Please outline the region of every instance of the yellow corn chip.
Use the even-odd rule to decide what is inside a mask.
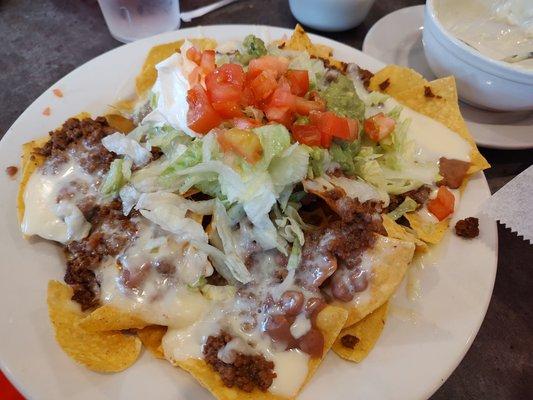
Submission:
[[[143,328],[149,324],[128,312],[116,308],[108,305],[104,305],[97,308],[88,315],[79,321],[79,325],[81,328],[89,332],[98,332],[118,330],[125,330],[135,328]]]
[[[158,63],[171,56],[173,53],[178,52],[185,40],[180,40],[173,42],[159,45],[152,48],[148,54],[140,73],[136,79],[136,90],[138,95],[142,96],[146,91],[152,87],[156,80],[157,76],[157,71],[155,67]],[[207,39],[191,39],[191,42],[202,50],[210,49],[214,49],[217,44],[215,40],[205,38]]]
[[[410,68],[393,65],[388,65],[379,71],[371,78],[368,90],[384,92],[396,98],[396,94],[416,86],[427,84],[427,81],[418,73]]]
[[[342,330],[333,345],[332,348],[335,353],[344,359],[358,363],[364,360],[369,353],[373,349],[383,330],[387,316],[388,306],[388,301],[358,323],[348,328]],[[355,337],[357,341],[353,348],[347,347],[342,343],[344,335],[350,335]]]
[[[418,238],[426,242],[426,243],[437,244],[440,242],[446,233],[449,225],[449,219],[443,220],[437,223],[427,221],[422,217],[418,214],[414,213],[407,213],[405,216],[409,222],[410,226],[417,234]]]
[[[398,239],[409,242],[415,244],[417,252],[426,252],[428,248],[427,244],[418,238],[415,232],[409,232],[407,227],[402,226],[398,224],[393,220],[385,214],[382,215],[383,224],[388,236],[392,238]]]
[[[485,159],[478,150],[474,140],[470,134],[459,108],[457,91],[454,77],[450,76],[407,88],[403,91],[394,94],[395,99],[416,111],[442,123],[450,129],[457,133],[470,144],[472,149],[470,156],[472,166],[469,168],[468,175],[490,167],[489,163]],[[430,88],[435,97],[429,97],[425,96],[426,87]]]
[[[289,398],[282,397],[268,392],[263,392],[256,389],[250,393],[245,392],[235,387],[231,388],[226,387],[219,376],[205,361],[197,359],[189,359],[191,360],[177,362],[177,365],[190,373],[198,380],[200,384],[206,388],[219,400],[286,400],[296,398],[296,395]],[[325,356],[335,340],[344,324],[347,314],[345,310],[337,307],[328,306],[317,316],[317,325],[323,334],[325,341],[323,354]],[[310,359],[308,366],[308,374],[305,382],[303,386],[309,381],[324,358],[319,359]]]
[[[414,254],[415,247],[414,243],[378,235],[375,244],[372,248],[368,250],[366,255],[372,260],[371,273],[369,288],[370,294],[369,298],[360,301],[356,303],[346,303],[338,301],[332,302],[333,305],[345,308],[348,312],[348,317],[346,321],[345,327],[349,327],[360,321],[369,314],[385,303],[392,295],[402,280],[406,272]]]
[[[135,127],[135,126],[131,120],[121,115],[117,114],[107,114],[105,117],[109,125],[113,128],[120,132],[124,133],[128,133],[132,131]]]
[[[116,332],[108,332],[90,333],[79,327],[78,323],[84,316],[78,304],[71,300],[73,292],[70,287],[57,281],[50,281],[48,285],[48,294],[47,299],[50,319],[55,331],[56,340],[64,351],[74,360],[97,372],[117,372],[126,369],[136,361],[140,353],[141,347],[141,341],[134,335],[128,335]]]
[[[154,356],[159,359],[164,359],[164,356],[161,344],[163,336],[164,336],[168,328],[164,326],[155,325],[151,325],[137,330],[137,334],[140,339],[142,343]]]

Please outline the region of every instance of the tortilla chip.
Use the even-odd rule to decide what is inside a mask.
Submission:
[[[382,92],[390,95],[396,98],[397,94],[413,87],[427,84],[427,81],[417,72],[409,68],[396,65],[388,65],[376,73],[374,75],[371,79],[369,85],[369,90]],[[385,88],[380,90],[380,85],[381,85]]]
[[[486,159],[482,156],[469,132],[466,124],[461,114],[458,103],[458,97],[456,85],[454,77],[451,76],[412,86],[394,94],[395,99],[416,111],[442,123],[450,129],[457,133],[470,144],[472,149],[470,155],[472,166],[468,169],[468,174],[472,174],[478,171],[489,168],[490,166]],[[426,87],[430,88],[435,97],[429,97],[425,96]]]
[[[48,136],[26,143],[22,145],[21,168],[21,181],[19,187],[17,198],[17,214],[19,223],[22,223],[25,209],[24,196],[25,189],[30,178],[34,171],[44,163],[45,157],[34,153],[36,149],[41,147],[49,140],[49,136]]]
[[[98,308],[79,321],[79,326],[88,332],[100,332],[118,330],[124,330],[136,328],[143,328],[150,324],[129,313],[108,305],[104,305]]]
[[[415,252],[426,252],[428,248],[427,244],[421,240],[417,237],[416,232],[410,232],[407,227],[400,225],[393,220],[385,214],[382,214],[382,221],[388,237],[394,238],[413,243],[416,247]]]
[[[297,51],[306,51],[313,57],[321,59],[329,66],[341,70],[345,70],[345,63],[332,57],[333,53],[333,49],[328,46],[320,44],[313,44],[301,25],[297,24],[293,33],[290,39],[278,41],[278,47]]]
[[[126,134],[132,131],[135,127],[134,123],[129,119],[121,115],[117,114],[106,114],[105,117],[109,125],[113,128],[122,133]]]
[[[369,353],[373,349],[383,330],[387,316],[388,306],[388,301],[358,323],[348,328],[342,330],[333,345],[332,348],[335,353],[344,359],[358,363],[364,360]],[[342,338],[346,335],[352,335],[356,337],[358,341],[353,348],[345,347],[342,343]]]
[[[335,301],[333,305],[345,308],[348,312],[348,317],[344,327],[352,326],[381,306],[391,297],[402,280],[414,255],[415,246],[413,243],[385,236],[377,235],[375,245],[365,253],[372,260],[370,284],[368,290],[362,293],[360,298],[348,303]]]
[[[446,233],[448,229],[449,223],[449,219],[445,219],[437,223],[425,220],[423,217],[418,214],[414,213],[407,213],[405,216],[409,223],[411,227],[416,233],[419,239],[420,239],[427,243],[434,244],[438,244],[442,239]]]
[[[162,348],[162,339],[165,334],[168,328],[164,326],[155,325],[151,325],[137,330],[137,334],[140,339],[142,343],[154,356],[159,359],[165,359],[164,354]]]
[[[155,67],[158,63],[169,57],[174,53],[178,52],[185,40],[180,40],[178,41],[172,42],[156,46],[151,49],[146,58],[140,73],[136,79],[136,90],[138,95],[142,96],[146,91],[152,87],[156,80],[157,76],[157,71]],[[217,46],[216,40],[204,38],[205,39],[191,39],[191,42],[196,46],[202,50],[213,49]]]
[[[294,399],[297,395],[287,398],[276,395],[269,392],[263,392],[256,389],[250,393],[245,392],[235,387],[229,388],[224,385],[220,377],[204,360],[194,359],[178,362],[177,365],[190,373],[198,380],[200,384],[210,391],[218,400],[283,400]],[[347,315],[346,311],[337,307],[328,306],[317,316],[317,325],[324,335],[325,339],[323,357],[319,359],[310,359],[308,366],[308,375],[300,391],[311,378],[314,373],[333,344],[345,322]]]
[[[57,281],[50,281],[48,285],[48,294],[47,299],[50,319],[54,328],[56,339],[63,350],[74,360],[97,372],[116,372],[124,370],[133,364],[139,356],[141,348],[141,342],[136,336],[115,332],[104,332],[94,333],[88,332],[78,326],[79,321],[85,316],[78,304],[71,300],[73,292],[70,287]]]

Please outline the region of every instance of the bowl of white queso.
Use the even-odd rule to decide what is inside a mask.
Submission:
[[[424,18],[423,43],[426,57],[429,65],[436,76],[441,77],[452,75],[456,78],[459,96],[463,101],[480,108],[498,111],[533,111],[533,58],[514,63],[503,61],[508,56],[533,51],[533,0],[427,0]]]

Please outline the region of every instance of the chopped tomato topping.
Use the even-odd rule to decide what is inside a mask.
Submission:
[[[286,74],[290,87],[291,91],[294,95],[301,96],[305,95],[309,89],[309,76],[307,70],[288,70]]]
[[[382,113],[378,113],[364,121],[364,129],[366,133],[370,139],[377,142],[383,139],[389,135],[394,131],[395,127],[395,121],[393,118],[389,117]]]
[[[318,128],[314,125],[308,124],[302,125],[294,124],[291,129],[292,135],[297,142],[311,146],[320,146],[322,142],[321,141],[321,137],[322,135]]]
[[[215,61],[215,51],[213,50],[204,50],[201,55],[201,59],[199,63],[200,68],[203,74],[206,75],[210,73],[215,70],[216,66]]]
[[[187,92],[187,100],[189,107],[187,115],[187,123],[190,128],[196,132],[205,134],[220,124],[222,120],[218,113],[214,110],[204,89],[200,84],[196,84]]]
[[[220,102],[212,102],[212,106],[217,113],[222,117],[226,119],[237,117],[241,117],[243,115],[243,111],[241,109],[239,102],[231,101],[222,101]]]
[[[188,49],[186,53],[186,57],[190,60],[194,62],[199,65],[201,61],[202,54],[197,48],[193,46]]]
[[[253,79],[249,86],[251,90],[256,101],[260,102],[265,100],[273,93],[277,86],[277,82],[275,76],[271,71],[267,70],[268,71],[262,71],[257,77]]]
[[[325,143],[331,143],[331,137],[337,137],[346,140],[354,140],[357,138],[358,128],[357,120],[350,119],[338,116],[332,112],[310,112],[310,119],[311,123],[317,126],[324,136],[328,137],[330,139],[325,139]]]
[[[294,120],[294,114],[289,107],[268,106],[263,109],[266,117],[269,121],[277,122],[287,127],[287,128],[291,126]]]
[[[303,115],[309,115],[310,112],[315,111],[325,111],[326,107],[325,102],[318,98],[315,100],[307,100],[301,97],[296,97],[295,102],[295,109],[298,114]]]
[[[215,69],[205,77],[207,92],[211,101],[216,102],[229,101],[238,102],[241,100],[245,77],[244,71],[241,65],[229,63],[223,65],[220,67]]]
[[[280,82],[276,89],[274,91],[267,106],[274,107],[286,107],[293,111],[295,110],[296,104],[296,96],[290,92],[291,90],[288,82]]]
[[[437,197],[429,201],[427,206],[429,211],[440,221],[444,220],[448,216],[453,213],[454,210],[455,198],[452,192],[444,186],[440,186],[437,193]]]
[[[266,71],[272,71],[277,79],[287,71],[289,65],[289,61],[287,58],[268,55],[251,60],[248,67],[248,72],[251,78],[258,76],[261,72]]]
[[[255,163],[261,159],[263,151],[260,140],[256,134],[248,130],[234,128],[221,132],[217,135],[217,139],[221,147],[224,152],[230,151],[242,157],[250,163]]]
[[[200,82],[200,69],[199,67],[195,67],[189,74],[187,78],[188,78],[189,85],[192,87],[193,86]]]
[[[249,129],[257,127],[261,125],[259,121],[255,119],[242,117],[243,118],[233,118],[232,123],[235,128],[244,129]]]

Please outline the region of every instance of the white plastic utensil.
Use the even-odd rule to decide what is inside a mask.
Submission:
[[[206,6],[201,7],[197,9],[186,12],[181,13],[180,18],[185,22],[190,22],[192,19],[200,17],[208,13],[237,1],[239,0],[222,0]]]

